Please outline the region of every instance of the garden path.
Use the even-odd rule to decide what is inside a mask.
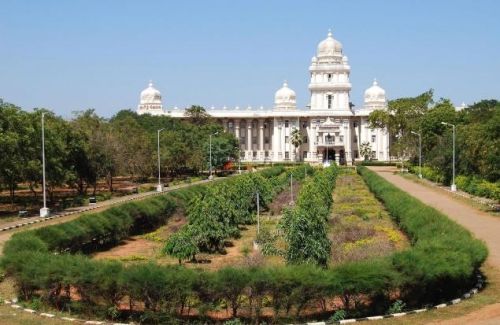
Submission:
[[[489,254],[486,263],[500,271],[500,218],[492,216],[454,198],[438,188],[434,189],[404,178],[394,173],[397,171],[395,167],[376,167],[369,167],[369,168],[394,185],[420,200],[424,203],[435,208],[473,233],[479,239],[483,240],[489,249]],[[463,324],[468,323],[484,325],[495,324],[500,324],[500,303],[496,303],[482,308],[468,315],[462,317],[434,323],[432,324]]]

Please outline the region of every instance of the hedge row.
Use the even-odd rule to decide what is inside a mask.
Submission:
[[[456,177],[456,182],[457,188],[473,195],[493,199],[500,202],[500,181],[494,183],[488,181],[484,179],[480,179],[472,176],[464,176],[460,175]]]
[[[441,213],[396,187],[365,167],[358,167],[358,171],[377,198],[382,201],[392,217],[403,231],[405,231],[412,241],[412,248],[393,255],[392,262],[394,268],[401,274],[404,281],[401,285],[401,289],[407,291],[412,298],[427,301],[432,300],[436,293],[454,292],[453,287],[461,288],[466,283],[485,260],[487,256],[487,249],[483,242],[473,238],[468,231]]]
[[[102,246],[112,246],[131,235],[152,230],[164,223],[177,207],[178,198],[189,197],[206,191],[206,186],[202,185],[190,186],[192,187],[177,190],[171,194],[157,196],[139,201],[124,203],[101,212],[85,214],[75,220],[60,224],[40,228],[15,234],[12,241],[7,242],[4,250],[7,252],[11,249],[17,250],[10,247],[20,240],[19,237],[35,237],[41,240],[51,252],[73,252],[81,251],[87,253],[94,251]]]
[[[330,211],[333,201],[332,192],[335,185],[338,168],[333,166],[316,173],[312,178],[308,179],[302,187],[297,199],[296,204],[294,208],[285,210],[283,218],[281,222],[281,227],[284,231],[284,236],[287,246],[285,257],[288,263],[295,264],[308,263],[326,266],[330,253],[331,244],[328,238],[328,226],[327,222],[330,215]]]
[[[143,263],[127,266],[111,261],[95,261],[83,256],[66,254],[54,255],[39,237],[14,236],[7,244],[2,262],[8,274],[12,275],[23,298],[39,297],[60,309],[96,314],[105,317],[140,321],[144,323],[167,323],[184,322],[187,314],[196,314],[200,321],[205,321],[207,312],[229,308],[234,316],[251,318],[258,323],[262,318],[263,308],[274,321],[297,320],[312,312],[322,313],[327,318],[330,312],[325,307],[337,299],[341,299],[349,317],[384,313],[396,294],[410,306],[440,302],[453,296],[469,285],[474,272],[486,258],[487,252],[485,246],[466,231],[440,213],[401,191],[364,167],[359,167],[359,172],[373,191],[385,204],[391,214],[411,239],[413,247],[386,258],[345,264],[329,269],[308,265],[250,269],[225,268],[216,272],[199,271],[184,268]]]

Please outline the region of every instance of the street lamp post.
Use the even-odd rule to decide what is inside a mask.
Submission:
[[[219,133],[218,131],[214,133],[209,135],[209,180],[211,180],[213,179],[212,170],[212,137],[213,135],[217,135]]]
[[[238,174],[241,174],[241,150],[242,149],[238,148],[239,149],[238,158]]]
[[[452,180],[451,191],[454,192],[456,191],[455,176],[455,141],[456,131],[455,133],[456,126],[453,124],[445,122],[441,122],[441,124],[449,126],[452,126],[453,134],[453,171]]]
[[[163,190],[163,186],[161,183],[161,174],[160,149],[160,132],[164,130],[164,128],[157,130],[157,150],[158,158],[157,156],[158,162],[158,179],[157,192],[162,192]]]
[[[40,210],[40,217],[49,217],[50,213],[50,212],[46,205],[46,176],[45,155],[45,146],[44,125],[44,117],[45,113],[43,112],[42,111],[41,118],[42,142],[42,171],[43,179],[42,177],[43,187],[43,206]]]
[[[256,193],[256,198],[257,216],[257,235],[259,235],[260,231],[260,199],[259,192]]]
[[[418,132],[411,131],[411,133],[418,136],[419,138],[419,174],[418,176],[421,180],[422,178],[422,148],[421,133],[416,133]]]

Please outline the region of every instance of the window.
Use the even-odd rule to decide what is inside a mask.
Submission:
[[[253,151],[253,158],[255,159],[257,156],[257,151]]]
[[[376,135],[372,135],[371,137],[371,141],[373,144],[376,140]]]
[[[289,121],[287,120],[285,120],[285,127],[289,127]]]
[[[308,143],[308,138],[309,137],[305,136],[303,138],[303,143],[306,144]]]
[[[303,151],[303,158],[307,158],[307,151]]]
[[[285,160],[289,160],[289,152],[287,151],[285,151]]]
[[[372,151],[372,159],[376,159],[376,151]]]
[[[354,128],[358,127],[357,126],[357,122],[354,122],[353,125]]]
[[[266,123],[265,121],[263,125],[265,130],[266,128],[267,130],[268,125],[267,121]]]
[[[344,140],[344,139],[343,135],[340,135],[340,142],[343,142]]]
[[[330,82],[332,79],[332,74],[328,74],[327,77],[328,82]]]
[[[354,143],[357,143],[358,141],[356,134],[354,137]]]
[[[307,128],[307,122],[304,122],[302,126],[304,129]]]
[[[289,143],[289,137],[287,136],[285,136],[285,143]]]
[[[233,122],[228,122],[228,128],[233,128]]]
[[[328,105],[328,109],[331,109],[332,107],[332,95],[328,95],[327,98]]]
[[[269,156],[269,151],[265,151],[265,158],[268,158]]]
[[[243,137],[241,138],[240,139],[240,144],[245,144],[245,138]]]
[[[253,136],[255,137],[252,137],[252,142],[253,144],[257,144],[257,137]]]
[[[264,139],[264,143],[267,144],[269,144],[269,137],[265,137]]]
[[[354,150],[354,153],[355,159],[359,158],[358,150]]]

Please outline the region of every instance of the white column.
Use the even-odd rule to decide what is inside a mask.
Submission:
[[[259,119],[259,130],[258,128],[259,134],[258,142],[259,148],[259,154],[258,152],[259,158],[260,160],[264,160],[264,130],[263,119]]]
[[[278,135],[277,139],[278,143],[278,151],[277,160],[279,160],[280,161],[284,159],[283,148],[284,145],[283,144],[282,136],[283,132],[283,123],[280,121],[278,121]]]
[[[252,146],[252,120],[247,120],[247,151],[248,159],[251,160],[252,158],[252,151],[253,153]]]
[[[348,120],[347,129],[345,129],[346,133],[344,138],[345,148],[345,155],[346,163],[347,165],[351,165],[352,161],[352,145],[351,132],[352,122],[349,118]]]

